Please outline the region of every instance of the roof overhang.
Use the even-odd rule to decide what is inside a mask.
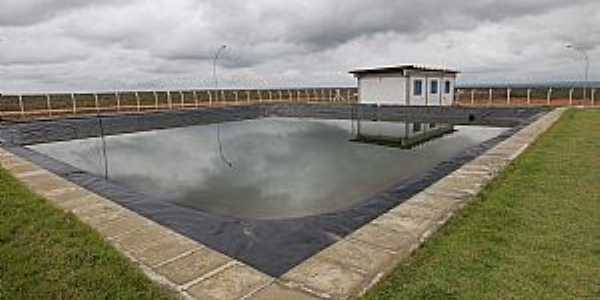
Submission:
[[[431,72],[449,74],[459,74],[460,72],[455,70],[440,68],[433,68],[421,66],[411,65],[401,65],[397,66],[383,67],[377,68],[361,69],[353,70],[348,73],[352,74],[357,77],[366,75],[379,74],[394,74],[401,73],[406,76],[407,73],[412,72]]]

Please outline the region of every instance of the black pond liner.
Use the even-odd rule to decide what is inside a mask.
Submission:
[[[479,125],[512,126],[509,130],[496,137],[471,148],[451,159],[438,165],[427,173],[400,184],[384,193],[375,195],[352,208],[333,213],[285,220],[257,220],[218,216],[164,202],[150,195],[121,186],[118,182],[108,181],[25,147],[34,144],[78,139],[98,136],[100,131],[97,117],[78,118],[10,124],[6,123],[0,125],[0,141],[5,149],[29,160],[70,181],[111,200],[198,242],[238,260],[274,277],[279,277],[297,265],[386,212],[483,153],[541,116],[545,112],[540,109],[524,109],[504,108],[484,109],[413,107],[385,107],[359,106],[363,119],[390,121],[397,120]],[[340,105],[263,105],[239,108],[211,109],[102,117],[105,134],[109,135],[250,119],[268,116],[321,118],[328,119],[349,119],[353,114],[353,107]]]

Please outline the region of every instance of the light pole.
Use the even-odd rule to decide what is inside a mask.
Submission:
[[[218,85],[217,68],[217,62],[221,53],[228,47],[225,45],[223,45],[219,47],[219,48],[216,52],[213,61],[213,77],[215,86],[215,90],[218,89]]]
[[[566,48],[575,50],[576,51],[582,55],[585,61],[585,79],[583,93],[583,97],[585,101],[587,98],[587,85],[589,80],[590,62],[589,56],[584,48],[582,47],[571,44],[566,44]]]
[[[6,38],[2,36],[0,36],[0,44],[4,42],[5,40],[6,42]],[[2,93],[0,91],[0,99],[2,97]]]

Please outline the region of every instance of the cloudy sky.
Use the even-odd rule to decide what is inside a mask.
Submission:
[[[219,77],[224,87],[241,87],[349,86],[355,83],[347,71],[354,68],[410,63],[456,68],[464,72],[461,77],[462,82],[574,80],[583,79],[582,57],[564,45],[572,42],[587,50],[592,62],[592,79],[600,79],[600,70],[595,69],[600,58],[600,0],[369,0],[252,0],[0,0],[0,91],[71,91],[127,89],[211,87],[212,56],[222,43],[228,46],[219,62]]]

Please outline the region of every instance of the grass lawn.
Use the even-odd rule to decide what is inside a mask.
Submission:
[[[100,236],[87,226],[81,223],[72,215],[68,215],[50,205],[43,199],[31,193],[4,170],[0,170],[0,299],[172,299],[172,295],[167,291],[155,285],[124,257],[102,240]]]
[[[500,177],[480,195],[479,200],[465,209],[462,215],[455,218],[408,261],[396,269],[387,280],[366,295],[367,300],[392,299],[600,299],[600,110],[577,111],[573,109],[564,115],[560,122],[547,133]]]

